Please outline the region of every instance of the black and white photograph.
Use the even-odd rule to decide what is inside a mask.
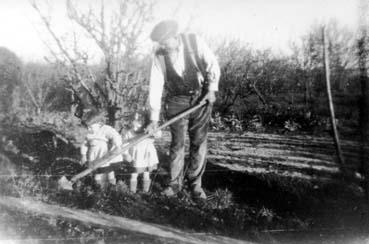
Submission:
[[[369,0],[0,0],[0,244],[78,243],[85,244],[133,243],[196,244],[369,244]]]

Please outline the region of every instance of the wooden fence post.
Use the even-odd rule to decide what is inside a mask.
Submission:
[[[366,196],[367,201],[369,202],[369,159],[368,161],[369,135],[369,81],[367,71],[368,52],[367,51],[367,38],[368,4],[367,0],[361,0],[359,8],[359,26],[360,36],[357,43],[358,53],[357,51],[358,59],[359,73],[361,89],[361,94],[359,106],[360,121],[361,147],[361,170],[364,176],[365,181],[363,186]]]
[[[329,50],[327,40],[326,28],[324,25],[322,29],[323,44],[324,48],[323,51],[324,63],[325,71],[326,85],[330,114],[331,120],[332,130],[334,134],[334,140],[340,168],[343,174],[347,176],[346,172],[344,159],[342,151],[340,144],[339,135],[338,133],[336,121],[334,108],[332,94],[331,90],[330,73]]]

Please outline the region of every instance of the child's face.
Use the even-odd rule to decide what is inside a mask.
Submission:
[[[132,122],[132,130],[135,132],[141,132],[143,129],[143,124],[142,120],[136,119]]]
[[[89,124],[87,127],[89,131],[95,132],[98,131],[101,126],[100,123],[92,123],[94,124]]]

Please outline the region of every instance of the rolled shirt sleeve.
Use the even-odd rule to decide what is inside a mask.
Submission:
[[[206,78],[209,83],[209,87],[207,88],[211,91],[218,91],[218,87],[220,75],[220,69],[219,64],[215,55],[202,38],[197,36],[197,40],[198,52],[200,58],[203,62],[204,66],[203,68],[205,71]]]
[[[87,155],[88,148],[87,145],[87,140],[84,140],[80,147],[80,153],[82,157],[86,157]]]
[[[164,73],[163,69],[158,56],[156,55],[152,58],[152,63],[150,75],[149,96],[150,115],[150,119],[153,121],[159,121],[159,118],[161,106],[161,101],[163,90],[165,80]]]

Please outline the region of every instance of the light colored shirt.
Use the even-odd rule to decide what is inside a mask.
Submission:
[[[102,157],[107,153],[112,150],[116,149],[122,145],[122,138],[120,134],[116,130],[110,126],[106,125],[99,125],[98,123],[91,126],[95,129],[89,129],[85,139],[81,146],[80,151],[81,151],[81,155],[86,157],[89,164],[89,168],[95,166],[91,164],[93,161]],[[103,167],[109,166],[112,163],[119,162],[123,161],[123,156],[119,155],[114,158],[102,166]],[[111,146],[109,149],[109,144]]]
[[[152,59],[152,63],[150,76],[149,97],[149,103],[152,121],[158,121],[161,107],[161,100],[166,79],[166,71],[165,66],[158,56],[154,55]],[[216,57],[202,38],[196,36],[196,40],[198,52],[199,59],[203,61],[201,67],[198,63],[199,68],[205,69],[200,71],[203,71],[198,74],[200,82],[204,80],[204,75],[208,76],[209,88],[208,86],[209,91],[218,91],[218,86],[220,74],[220,70],[218,62]],[[173,68],[181,78],[182,77],[185,69],[185,65],[184,46],[181,39],[180,46],[179,44],[177,59],[173,61]]]
[[[156,149],[154,145],[154,138],[147,138],[136,145],[128,149],[127,153],[130,155],[133,161],[132,166],[136,168],[144,168],[156,166],[159,162]],[[137,135],[133,132],[129,131],[122,137],[126,140],[127,140],[136,136]]]

